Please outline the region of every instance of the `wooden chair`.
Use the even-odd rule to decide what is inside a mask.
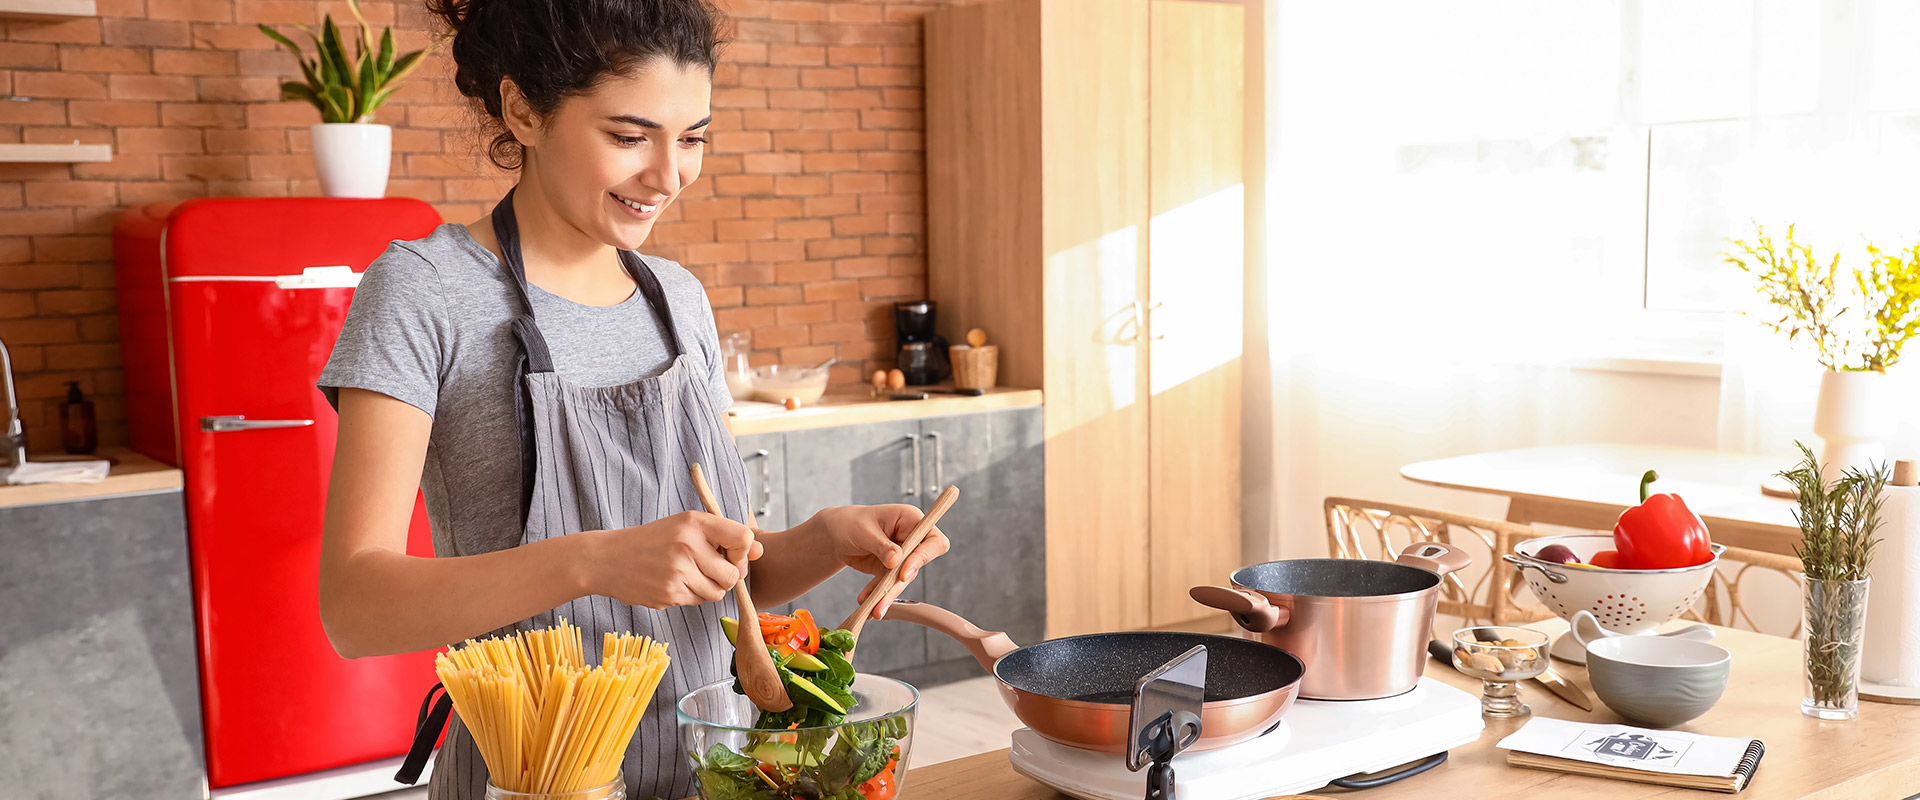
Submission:
[[[1463,618],[1470,624],[1516,624],[1548,618],[1553,615],[1540,605],[1524,606],[1513,600],[1519,583],[1514,569],[1502,562],[1500,556],[1512,553],[1515,543],[1547,534],[1528,525],[1422,508],[1331,496],[1324,501],[1330,554],[1337,558],[1363,558],[1392,561],[1402,549],[1416,542],[1436,542],[1466,548],[1475,562],[1471,569],[1445,577],[1438,612]]]
[[[1744,622],[1747,629],[1762,632],[1740,595],[1742,583],[1755,568],[1785,574],[1797,588],[1802,584],[1796,574],[1804,568],[1801,560],[1794,556],[1740,548],[1728,547],[1722,555],[1721,563],[1710,584],[1710,590],[1703,595],[1701,607],[1687,613],[1686,617],[1725,627],[1740,627],[1739,623]],[[1789,638],[1798,638],[1801,632],[1800,616],[1796,613]],[[1797,596],[1791,605],[1797,609],[1800,602]]]

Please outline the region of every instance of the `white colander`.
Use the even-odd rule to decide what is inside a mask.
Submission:
[[[1516,554],[1502,557],[1518,569],[1536,597],[1549,611],[1568,621],[1577,610],[1589,610],[1605,629],[1622,635],[1648,635],[1693,607],[1708,587],[1724,546],[1712,545],[1713,558],[1702,564],[1681,568],[1658,570],[1633,570],[1572,566],[1538,559],[1535,554],[1547,546],[1559,544],[1570,548],[1584,563],[1600,551],[1614,549],[1613,537],[1602,533],[1533,538],[1516,544]],[[1554,643],[1553,656],[1584,664],[1585,652],[1572,636],[1563,636]]]

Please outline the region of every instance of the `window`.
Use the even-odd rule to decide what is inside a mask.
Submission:
[[[1790,222],[1818,249],[1860,259],[1863,235],[1886,247],[1920,239],[1920,47],[1920,4],[1895,0],[1617,0],[1613,2],[1283,3],[1280,12],[1270,189],[1279,227],[1270,241],[1283,258],[1313,258],[1338,266],[1305,288],[1373,294],[1383,312],[1445,311],[1434,322],[1475,336],[1489,347],[1619,357],[1712,358],[1719,355],[1726,313],[1750,301],[1749,279],[1722,260],[1727,238],[1749,236],[1752,220],[1779,228]]]

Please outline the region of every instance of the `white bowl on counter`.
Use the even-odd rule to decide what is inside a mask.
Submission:
[[[806,366],[780,364],[763,366],[753,368],[751,381],[752,399],[763,402],[782,404],[791,398],[802,404],[810,404],[820,399],[828,386],[829,369]]]

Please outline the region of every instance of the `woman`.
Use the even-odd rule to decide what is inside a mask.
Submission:
[[[675,263],[636,254],[656,220],[699,175],[708,122],[720,16],[706,0],[432,0],[429,7],[452,27],[457,86],[500,128],[489,154],[520,180],[486,219],[442,226],[424,239],[395,243],[368,268],[321,384],[341,413],[321,565],[320,610],[333,646],[347,658],[430,649],[490,633],[548,626],[563,617],[581,626],[593,661],[604,631],[633,631],[671,642],[673,660],[623,764],[630,797],[682,797],[695,793],[689,766],[678,748],[672,702],[693,687],[726,677],[731,654],[718,620],[733,608],[729,590],[754,560],[752,591],[762,608],[790,601],[846,566],[877,576],[904,558],[904,580],[948,548],[937,532],[911,555],[899,547],[921,512],[904,505],[828,509],[785,533],[748,529],[745,473],[723,419],[729,404],[711,309],[696,278]],[[487,774],[469,735],[455,720],[430,783],[435,800],[480,800]],[[407,557],[405,539],[415,486],[423,488],[438,558]],[[703,465],[728,518],[703,513],[687,474],[690,463]]]

